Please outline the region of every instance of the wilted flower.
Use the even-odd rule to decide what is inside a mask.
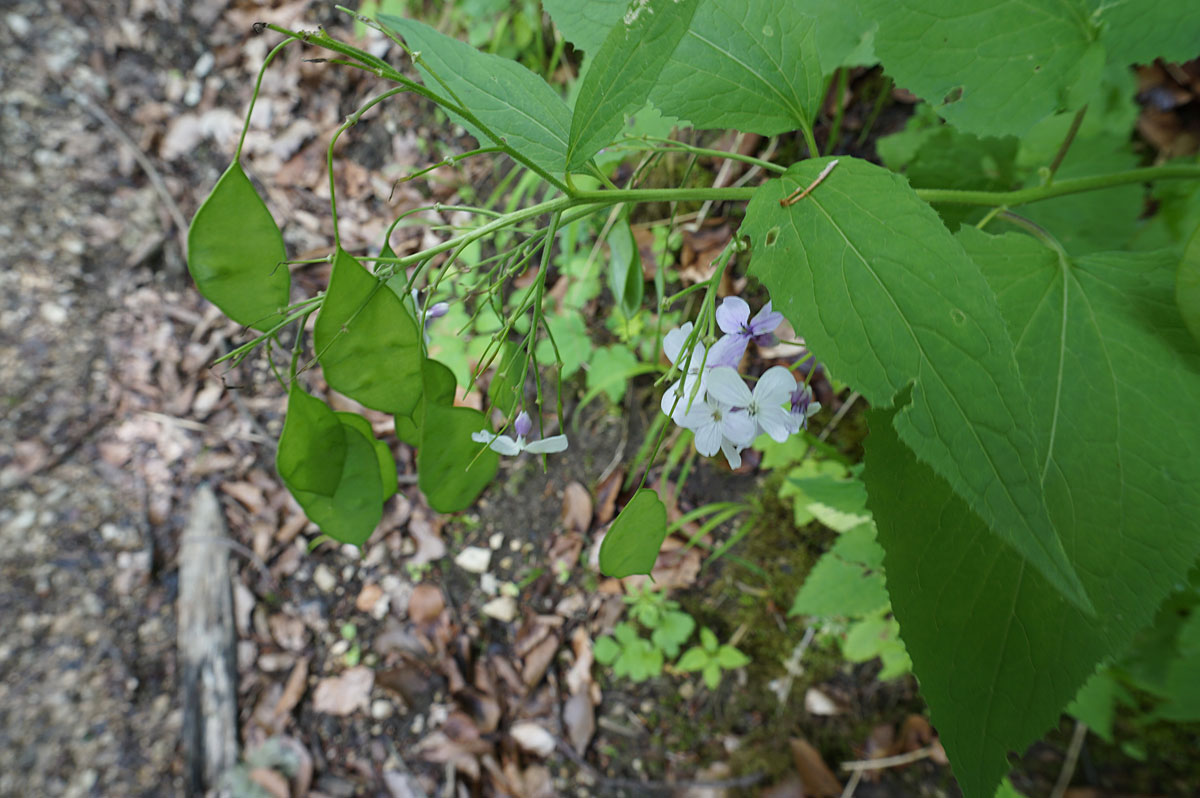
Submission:
[[[514,440],[511,436],[494,434],[485,429],[472,434],[472,440],[487,444],[492,450],[504,455],[515,456],[524,451],[537,454],[546,453],[555,453],[563,451],[569,446],[565,435],[555,435],[535,441],[527,442],[525,437],[532,431],[532,422],[527,412],[522,411],[514,422],[513,427],[517,435]]]

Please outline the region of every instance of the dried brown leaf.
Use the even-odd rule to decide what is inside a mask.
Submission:
[[[791,738],[789,742],[796,768],[803,782],[807,795],[817,798],[837,798],[842,794],[843,788],[816,748],[802,738]]]
[[[436,585],[429,583],[422,583],[414,587],[409,599],[408,612],[410,619],[415,623],[423,625],[434,623],[440,616],[445,607],[445,600],[441,589]]]
[[[582,533],[587,531],[590,526],[593,510],[593,503],[591,495],[581,483],[574,481],[566,486],[563,493],[562,516],[563,524],[566,530]]]
[[[594,707],[589,695],[584,691],[570,696],[564,704],[562,715],[568,738],[576,752],[582,755],[595,732],[595,722]]]
[[[313,691],[313,706],[316,711],[341,716],[347,716],[360,709],[366,709],[369,704],[370,691],[374,683],[374,671],[366,666],[357,666],[346,671],[341,675],[320,680]]]

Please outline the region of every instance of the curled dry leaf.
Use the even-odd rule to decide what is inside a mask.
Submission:
[[[556,635],[548,635],[524,657],[522,672],[522,680],[527,686],[532,687],[542,679],[559,648],[559,641]]]
[[[582,755],[595,732],[595,723],[594,708],[590,696],[584,691],[570,696],[564,704],[562,715],[568,738],[577,754]]]
[[[580,482],[570,482],[564,490],[562,509],[562,521],[566,530],[582,533],[587,531],[590,526],[593,510],[593,504],[591,496],[585,487]]]
[[[326,678],[319,681],[313,693],[313,706],[316,711],[341,716],[347,716],[360,709],[366,709],[369,704],[370,691],[374,683],[374,671],[366,666],[357,666],[346,671],[339,676]]]
[[[595,521],[597,525],[603,525],[609,523],[615,515],[615,505],[625,474],[624,467],[618,467],[597,486],[596,495]]]
[[[306,689],[307,683],[309,661],[307,657],[301,657],[294,666],[285,685],[284,689],[273,709],[273,713],[276,728],[281,728],[287,718],[298,704]]]
[[[572,634],[571,643],[574,656],[574,661],[566,676],[568,691],[572,694],[579,694],[587,692],[592,682],[591,669],[594,660],[592,642],[585,628],[577,627]]]
[[[554,750],[556,746],[556,739],[551,733],[538,724],[530,721],[521,721],[514,724],[510,730],[510,735],[517,744],[525,751],[543,757],[549,756]]]
[[[440,559],[446,555],[446,547],[440,536],[438,529],[425,512],[414,509],[408,523],[408,531],[416,546],[416,551],[408,561],[413,565],[420,565]]]

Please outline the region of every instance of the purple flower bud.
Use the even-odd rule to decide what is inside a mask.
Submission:
[[[425,324],[427,325],[431,322],[447,314],[450,306],[448,302],[438,302],[428,309],[425,315]]]
[[[514,430],[519,438],[524,438],[532,431],[532,422],[527,412],[522,411],[514,422]]]

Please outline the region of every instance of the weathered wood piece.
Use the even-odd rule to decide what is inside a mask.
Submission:
[[[178,642],[183,709],[182,739],[185,762],[185,785],[188,798],[204,796],[218,786],[223,774],[236,764],[238,756],[236,638],[229,561],[229,541],[220,505],[210,486],[202,485],[195,492],[179,555]]]

